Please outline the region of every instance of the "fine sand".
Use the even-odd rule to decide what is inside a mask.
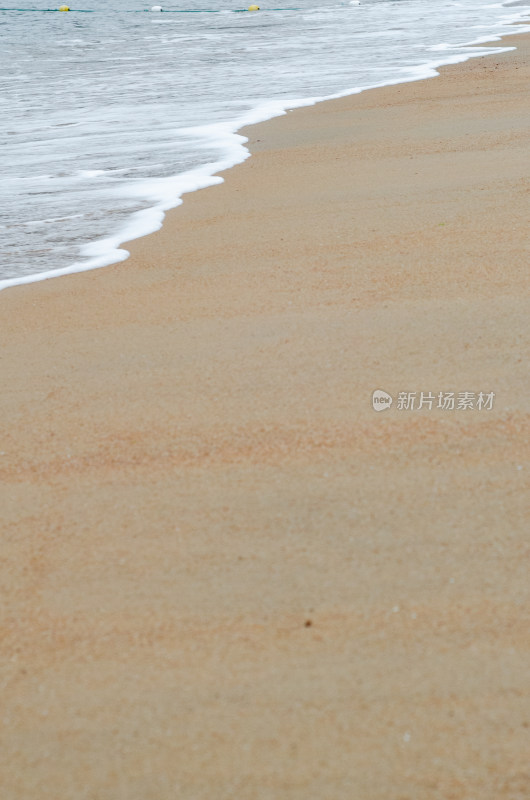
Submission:
[[[0,763],[2,800],[521,800],[530,797],[530,659],[528,470],[529,360],[529,36],[507,39],[518,50],[444,69],[440,78],[379,90],[295,112],[248,130],[253,158],[225,174],[226,183],[185,197],[185,205],[169,214],[161,232],[131,244],[132,259],[104,269],[7,290],[1,294],[1,642]],[[395,399],[399,392],[495,392],[493,409],[403,411]],[[392,409],[375,414],[370,401],[374,388],[394,395]]]

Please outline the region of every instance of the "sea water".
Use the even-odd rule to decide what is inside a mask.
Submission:
[[[182,0],[153,13],[138,0],[77,0],[68,14],[56,11],[47,0],[20,0],[0,10],[0,176],[0,287],[108,264],[127,257],[120,243],[159,228],[165,210],[178,204],[183,194],[220,180],[215,173],[248,157],[244,138],[236,133],[242,125],[269,118],[291,108],[373,87],[431,76],[438,65],[460,61],[478,53],[469,44],[528,29],[509,25],[528,18],[530,7],[523,2],[491,3],[477,0],[361,0],[360,6],[339,0],[261,0],[261,11],[247,12],[238,0]],[[490,44],[485,52],[495,52],[497,48]]]

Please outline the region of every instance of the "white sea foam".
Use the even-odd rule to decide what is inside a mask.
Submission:
[[[138,73],[145,104],[145,111],[128,92],[125,101],[99,105],[89,100],[86,110],[67,103],[67,113],[50,103],[45,124],[29,126],[33,141],[23,141],[29,135],[23,116],[31,118],[31,110],[20,106],[9,122],[21,140],[18,152],[31,151],[23,157],[25,174],[7,174],[6,195],[23,216],[36,206],[59,213],[32,220],[9,217],[4,229],[46,227],[49,253],[42,256],[38,272],[32,272],[35,239],[26,241],[29,270],[22,268],[0,281],[0,289],[105,266],[128,258],[121,244],[160,229],[166,211],[180,204],[184,194],[222,182],[218,173],[247,159],[246,139],[237,130],[285,113],[290,109],[375,88],[434,77],[440,66],[511,49],[491,46],[479,49],[472,46],[499,40],[504,35],[530,30],[530,26],[509,27],[510,23],[521,20],[521,12],[507,12],[504,6],[475,3],[472,14],[467,7],[460,25],[441,25],[439,12],[417,0],[402,0],[389,28],[378,38],[378,57],[386,53],[384,69],[366,59],[377,34],[369,20],[342,40],[323,71],[319,58],[312,73],[302,72],[302,67],[313,62],[307,40],[293,42],[282,29],[298,14],[283,12],[281,27],[274,12],[259,13],[267,22],[255,22],[259,15],[232,15],[240,21],[238,46],[255,64],[274,64],[270,87],[251,70],[245,83],[244,56],[234,60],[236,77],[227,79],[226,46],[229,41],[234,49],[234,31],[219,20],[212,28],[172,26],[166,40],[149,36],[155,46],[163,45],[166,61],[159,73],[146,58],[100,53],[93,71],[97,82],[102,80],[101,63],[151,69],[152,83]],[[171,69],[170,49],[179,42],[188,59],[207,62],[212,55],[204,45],[206,38],[219,54],[209,71],[218,69],[208,85],[208,102],[201,100],[201,84],[191,87],[200,96],[197,103],[190,92],[184,112],[177,115],[163,97],[173,80],[185,80]],[[316,56],[330,47],[321,27],[343,25],[335,6],[304,9],[303,17],[311,20],[310,29]],[[380,20],[383,2],[342,9],[359,21],[365,12]],[[344,58],[354,44],[360,52],[350,68],[336,63],[338,51]],[[305,57],[298,77],[284,76],[280,67],[296,64],[296,56]],[[93,97],[97,83],[88,82],[80,96],[84,99]],[[31,171],[50,163],[55,171],[36,177]],[[34,104],[43,99],[45,87],[36,87],[30,99]],[[189,14],[184,17],[226,19],[225,15]],[[92,39],[73,40],[69,43],[94,43],[94,26],[89,26]],[[46,258],[51,267],[59,260],[68,260],[63,267],[45,269]],[[78,249],[78,259],[67,259],[73,245]],[[59,84],[55,95],[63,103],[64,91]],[[270,48],[263,62],[263,36]],[[262,26],[272,26],[273,37],[263,32]],[[311,85],[325,90],[314,94],[307,91]],[[440,28],[432,34],[434,15]],[[53,142],[42,130],[53,130]],[[264,89],[277,97],[264,99]],[[105,235],[93,234],[108,225]],[[205,116],[218,121],[204,125]],[[389,50],[389,43],[398,40],[400,44]],[[94,152],[87,157],[83,154],[88,146]],[[82,213],[62,213],[75,210],[78,203]],[[164,153],[164,162],[151,156]],[[111,65],[111,73],[117,81],[119,75]],[[109,98],[108,86],[99,84]],[[445,2],[445,8],[461,5]],[[80,127],[79,133],[70,132],[72,127]],[[168,166],[178,168],[167,175]],[[131,90],[129,75],[125,89]],[[153,93],[161,99],[152,103]]]

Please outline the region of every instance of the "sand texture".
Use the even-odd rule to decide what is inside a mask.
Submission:
[[[522,800],[530,797],[529,412],[529,36],[518,36],[518,50],[444,69],[440,78],[379,90],[293,112],[247,131],[253,158],[225,174],[226,183],[186,197],[157,234],[132,243],[130,260],[101,270],[7,290],[0,295],[2,388],[0,400],[1,555],[0,800]],[[495,392],[493,409],[398,410],[396,396],[401,392]],[[395,397],[392,409],[375,414],[370,401],[373,389],[383,389]]]

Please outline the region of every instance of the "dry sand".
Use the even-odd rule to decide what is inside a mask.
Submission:
[[[0,575],[3,619],[0,725],[1,800],[514,800],[530,797],[530,659],[528,471],[528,400],[529,36],[519,36],[517,51],[444,69],[440,78],[376,91],[294,112],[248,131],[253,158],[226,174],[226,184],[190,195],[158,234],[133,243],[131,260],[109,268],[5,291],[0,297],[2,377],[0,462],[3,522]],[[378,387],[388,391],[494,391],[493,410],[372,411],[371,392]]]

